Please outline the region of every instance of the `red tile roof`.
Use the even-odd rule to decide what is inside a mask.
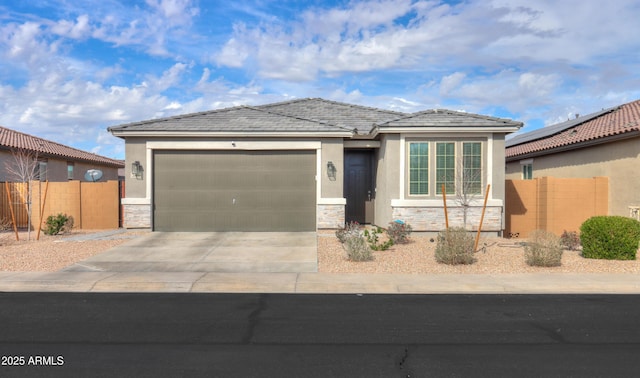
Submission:
[[[607,112],[601,115],[548,136],[539,139],[526,141],[522,143],[510,146],[506,148],[506,157],[510,158],[563,147],[569,147],[582,143],[633,132],[640,132],[640,100],[636,100],[613,109],[611,112]]]
[[[0,148],[4,147],[11,149],[24,149],[36,152],[43,156],[55,156],[76,161],[85,161],[109,166],[120,167],[124,167],[124,162],[66,146],[55,142],[40,138],[13,130],[0,126]]]

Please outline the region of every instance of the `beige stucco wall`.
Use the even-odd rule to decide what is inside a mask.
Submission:
[[[533,158],[533,178],[539,178],[547,176],[561,178],[588,178],[602,176],[609,177],[609,215],[629,216],[628,206],[640,206],[640,138],[634,138],[590,147]],[[522,178],[520,160],[507,163],[507,179],[518,180]]]
[[[401,153],[403,140],[400,135],[383,134],[380,150],[376,153],[378,161],[375,216],[375,224],[383,226],[396,219],[401,219],[415,224],[417,231],[437,231],[444,228],[444,213],[441,196],[433,194],[423,197],[409,196],[407,192],[407,182],[404,183],[405,193],[400,193],[402,177],[407,176],[407,172],[403,175],[401,171],[401,160],[407,158]],[[504,158],[504,142],[505,138],[503,134],[478,134],[466,137],[462,134],[449,136],[437,135],[432,136],[426,135],[415,136],[407,134],[404,141],[419,140],[435,141],[439,140],[462,141],[475,140],[483,142],[484,168],[483,184],[491,182],[491,187],[488,205],[490,215],[484,221],[482,230],[500,232],[504,227],[504,219],[502,215],[505,189],[504,184],[505,177]],[[451,217],[450,225],[458,225],[455,221],[457,212],[461,209],[453,197],[449,197],[447,201]],[[478,196],[474,201],[470,214],[475,214],[481,211],[483,196]],[[475,218],[470,215],[469,222],[473,222]],[[405,161],[405,171],[407,166]],[[491,177],[486,176],[490,173]]]
[[[396,134],[383,134],[381,137],[381,147],[377,150],[375,158],[377,162],[375,196],[375,216],[374,223],[380,226],[385,226],[392,221],[392,211],[391,200],[399,198],[400,184],[400,136]]]
[[[74,161],[75,160],[57,159],[52,157],[44,156],[41,159],[46,159],[47,165],[47,180],[54,182],[61,182],[68,181],[67,166],[67,161],[74,162],[74,180],[86,181],[84,176],[88,169],[100,169],[103,173],[103,178],[99,179],[102,182],[110,180],[118,180],[118,168],[91,163]],[[17,181],[7,171],[7,164],[11,165],[16,163],[10,151],[6,150],[0,150],[0,181]]]
[[[505,155],[505,134],[493,134],[493,147],[492,154],[494,162],[492,176],[492,186],[491,190],[492,198],[497,199],[501,199],[504,203],[505,195],[505,171],[504,167]]]
[[[343,141],[339,138],[325,138],[321,140],[321,167],[318,173],[321,184],[321,198],[343,198]],[[126,197],[131,198],[143,198],[147,197],[146,189],[147,185],[146,180],[150,178],[150,174],[147,170],[147,138],[126,138],[125,149],[126,162],[125,167],[126,191]],[[275,139],[233,138],[237,143],[248,142],[290,142],[300,141],[300,139],[286,138]],[[228,141],[231,145],[232,139],[210,138],[182,138],[179,142],[205,142],[209,141],[213,142]],[[141,178],[136,178],[131,175],[131,166],[134,161],[138,161],[143,165],[144,172]],[[327,175],[327,164],[331,160],[337,168],[336,181],[330,181]],[[155,138],[149,140],[155,142],[171,142],[176,140],[169,138]]]
[[[126,189],[125,198],[146,198],[146,180],[150,177],[148,170],[147,172],[146,140],[142,138],[127,138],[125,145],[125,156],[126,160],[125,167],[125,173]],[[135,161],[139,161],[143,167],[143,175],[139,178],[133,177],[131,173],[132,163]]]
[[[320,175],[321,185],[321,198],[344,198],[343,192],[344,174],[343,170],[344,164],[344,153],[343,140],[336,138],[326,138],[321,140],[322,144],[321,151],[321,171]],[[335,180],[329,180],[327,172],[327,162],[332,161],[337,170]]]

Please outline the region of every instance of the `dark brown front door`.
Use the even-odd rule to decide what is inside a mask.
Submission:
[[[344,188],[346,200],[346,205],[345,214],[346,222],[352,222],[365,223],[365,202],[373,196],[372,173],[372,163],[373,155],[371,151],[367,150],[346,150],[344,157],[345,161],[344,176]]]

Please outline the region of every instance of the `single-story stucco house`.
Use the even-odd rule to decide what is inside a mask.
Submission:
[[[506,178],[513,180],[540,178],[547,176],[559,178],[588,178],[602,176],[609,177],[609,215],[630,216],[638,217],[637,211],[640,207],[640,124],[640,99],[628,103],[599,111],[540,129],[514,136],[506,142]]]
[[[70,180],[88,181],[85,177],[86,171],[95,169],[102,171],[103,175],[100,181],[119,180],[119,170],[125,166],[122,161],[113,159],[64,145],[48,140],[0,126],[0,182],[6,182],[19,181],[15,174],[11,172],[16,170],[16,160],[12,152],[23,151],[30,155],[38,161],[34,178],[44,181],[63,182]]]
[[[451,225],[462,225],[462,212],[455,200],[455,188],[461,176],[456,174],[464,160],[464,170],[474,173],[476,197],[468,213],[470,223],[479,221],[485,188],[491,184],[483,230],[498,233],[504,229],[504,135],[518,130],[523,124],[510,120],[447,110],[429,110],[410,114],[312,98],[255,106],[241,106],[114,126],[108,129],[112,134],[125,140],[126,156],[126,198],[122,199],[126,228],[149,228],[160,231],[311,231],[341,227],[347,222],[371,223],[385,227],[390,222],[399,219],[411,224],[415,231],[439,231],[445,227],[441,187],[445,185]]]

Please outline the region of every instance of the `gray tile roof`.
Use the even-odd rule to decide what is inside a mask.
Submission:
[[[307,98],[257,106],[241,106],[131,123],[112,127],[108,130],[120,136],[135,132],[150,133],[166,132],[171,133],[195,132],[260,133],[282,132],[307,133],[337,133],[348,135],[356,130],[359,135],[368,135],[376,128],[411,127],[444,127],[448,126],[487,127],[520,127],[523,123],[498,118],[447,110],[430,110],[411,114],[314,98]]]
[[[298,116],[283,115],[264,108],[247,106],[234,107],[171,117],[167,118],[155,119],[110,127],[109,131],[190,132],[350,132],[350,129],[334,125],[324,121],[311,120]]]
[[[258,108],[292,116],[295,116],[327,123],[351,129],[357,129],[359,134],[366,134],[370,132],[374,125],[402,117],[408,115],[405,113],[380,109],[326,100],[319,98],[308,98],[258,106]]]
[[[462,112],[458,112],[444,109],[434,109],[415,113],[393,120],[378,125],[381,127],[472,127],[494,127],[498,126],[513,127],[520,127],[523,123],[510,120]]]

